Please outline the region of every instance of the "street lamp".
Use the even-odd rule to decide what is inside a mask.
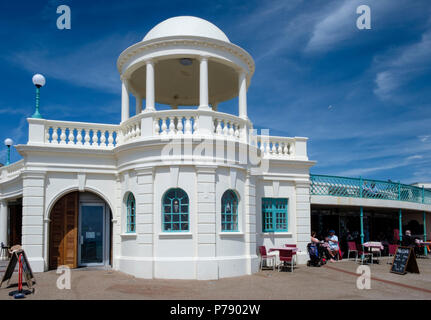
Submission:
[[[40,91],[40,88],[44,86],[46,82],[46,81],[43,75],[39,74],[35,74],[32,79],[33,83],[36,87],[36,108],[35,112],[32,117],[33,118],[42,118],[41,114],[39,112]]]
[[[9,165],[10,165],[10,148],[13,144],[13,140],[9,138],[7,138],[6,140],[5,138],[4,144],[6,145],[8,149],[7,154],[7,159],[6,166]]]

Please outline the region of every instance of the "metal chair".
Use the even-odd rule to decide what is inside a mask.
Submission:
[[[278,267],[278,271],[280,272],[280,269],[285,266],[286,266],[286,263],[289,263],[291,267],[291,272],[293,272],[294,267],[294,263],[293,252],[290,250],[280,250],[280,254],[279,257],[280,263]]]
[[[364,264],[364,259],[365,261],[367,257],[370,258],[371,264],[373,263],[373,256],[371,252],[366,252],[363,245],[362,244],[362,249],[359,253],[361,256],[361,264]]]
[[[275,255],[268,255],[265,246],[259,246],[259,252],[261,257],[260,266],[260,270],[262,270],[263,264],[264,259],[266,263],[265,263],[267,267],[267,262],[268,260],[272,260],[273,262],[272,261],[273,270],[275,270],[276,260],[276,259]]]
[[[295,244],[285,244],[284,247],[289,248],[297,248],[297,245]],[[292,254],[295,260],[295,265],[297,262],[296,260],[297,258],[296,252],[292,252]]]
[[[348,245],[347,260],[350,258],[350,254],[351,252],[355,252],[356,253],[355,257],[355,261],[357,261],[358,255],[359,253],[356,246],[356,242],[352,241],[348,241]]]
[[[388,259],[387,264],[391,264],[391,257],[393,257],[396,253],[398,246],[399,245],[393,244],[389,244],[388,247]]]

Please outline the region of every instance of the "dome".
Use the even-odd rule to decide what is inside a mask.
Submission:
[[[203,19],[191,16],[179,16],[165,20],[158,24],[147,33],[143,40],[144,41],[175,36],[192,36],[210,38],[231,43],[223,31],[213,24]]]

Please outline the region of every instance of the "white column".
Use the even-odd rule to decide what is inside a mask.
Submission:
[[[209,109],[208,88],[208,58],[206,57],[201,57],[200,60],[200,97],[199,95],[200,100],[199,109]]]
[[[246,73],[242,71],[239,75],[238,80],[239,80],[238,84],[239,90],[239,96],[238,94],[239,100],[239,117],[243,118],[244,119],[248,119],[247,112],[247,84]]]
[[[155,83],[154,66],[154,62],[150,60],[146,62],[146,106],[145,111],[155,111]]]
[[[130,112],[129,111],[129,100],[128,83],[128,79],[124,78],[122,78],[122,105],[121,122],[123,122],[129,119]]]
[[[140,114],[142,111],[142,97],[138,96],[135,96],[136,102],[136,115]]]
[[[7,223],[8,208],[7,203],[7,202],[3,200],[1,201],[0,202],[0,242],[2,242],[6,245],[8,244],[7,229],[8,228]]]

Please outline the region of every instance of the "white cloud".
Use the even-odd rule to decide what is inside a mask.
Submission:
[[[354,32],[355,32],[357,15],[356,14],[356,8],[361,4],[361,0],[346,0],[335,10],[332,6],[330,9],[315,26],[310,39],[304,51],[325,51],[331,48],[331,46],[351,37]]]
[[[391,99],[393,93],[397,89],[409,82],[416,77],[422,74],[426,71],[430,69],[431,57],[431,27],[421,35],[421,40],[403,48],[394,49],[387,54],[376,58],[375,62],[381,71],[376,74],[375,81],[376,87],[373,92],[382,100]]]
[[[124,49],[135,42],[138,37],[130,34],[128,35],[113,35],[109,37],[88,43],[65,54],[60,53],[61,49],[55,50],[41,49],[26,50],[6,58],[20,67],[33,73],[43,73],[48,79],[53,78],[65,81],[77,86],[91,88],[118,94],[121,90],[120,77],[116,68],[116,60],[121,52]]]

